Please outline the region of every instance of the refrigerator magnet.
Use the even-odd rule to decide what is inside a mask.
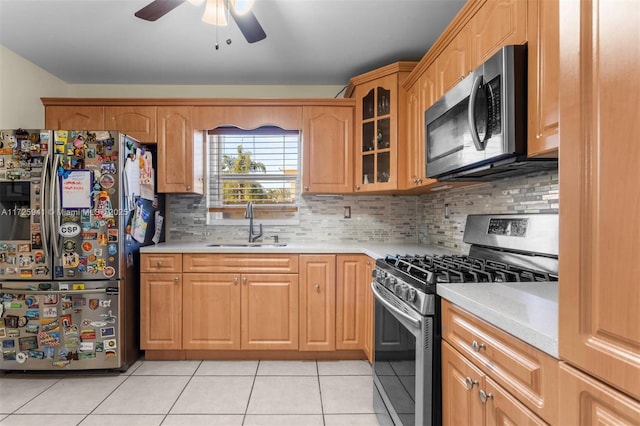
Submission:
[[[100,178],[99,180],[100,184],[103,189],[108,189],[113,187],[115,183],[115,178],[110,174],[103,174]]]

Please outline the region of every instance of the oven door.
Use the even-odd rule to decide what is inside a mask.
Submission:
[[[439,407],[439,360],[434,359],[434,317],[424,317],[409,308],[388,290],[374,281],[371,285],[375,298],[375,337],[374,360],[374,382],[388,410],[396,425],[428,425],[437,424],[437,417],[441,411]]]

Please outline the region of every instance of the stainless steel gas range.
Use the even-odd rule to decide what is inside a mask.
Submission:
[[[389,255],[377,260],[371,285],[375,298],[374,383],[396,425],[440,425],[442,420],[440,346],[441,341],[440,304],[437,289],[438,283],[507,282],[541,282],[558,281],[558,217],[554,214],[531,214],[527,215],[468,215],[463,241],[471,245],[469,255],[422,254],[418,255]]]

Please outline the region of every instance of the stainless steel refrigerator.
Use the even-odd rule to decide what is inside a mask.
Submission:
[[[162,223],[164,200],[155,193],[155,151],[153,146],[144,146],[122,133],[106,130],[82,131],[19,130],[0,130],[0,294],[2,298],[0,332],[2,347],[0,370],[48,370],[125,369],[139,357],[139,247],[163,240]]]

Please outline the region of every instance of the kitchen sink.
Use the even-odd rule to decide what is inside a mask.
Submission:
[[[210,244],[206,245],[209,247],[232,248],[243,248],[247,247],[266,248],[284,247],[288,244],[284,243],[223,243],[217,244]]]

